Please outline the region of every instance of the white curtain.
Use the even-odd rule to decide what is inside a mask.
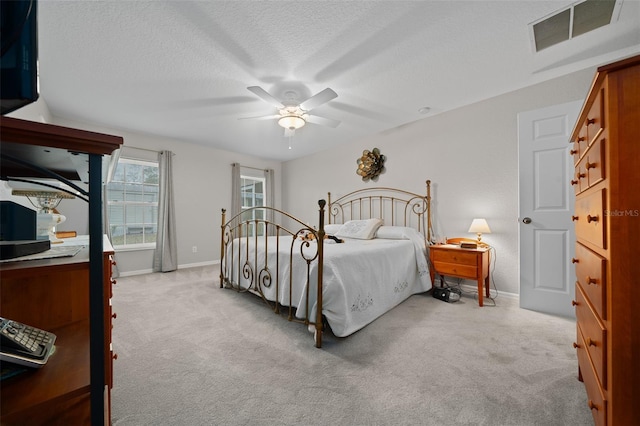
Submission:
[[[173,153],[170,151],[162,151],[158,153],[159,173],[158,225],[156,247],[154,254],[153,265],[153,271],[160,272],[167,272],[177,270],[177,243],[175,223],[175,214],[172,179],[172,161]]]

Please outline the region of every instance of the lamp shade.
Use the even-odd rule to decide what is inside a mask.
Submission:
[[[298,129],[304,126],[306,122],[303,118],[297,115],[286,115],[279,119],[278,122],[279,125],[287,129],[294,130]]]
[[[491,231],[488,224],[486,220],[482,218],[475,218],[477,219],[473,219],[471,226],[469,228],[468,232],[473,233],[491,233]]]

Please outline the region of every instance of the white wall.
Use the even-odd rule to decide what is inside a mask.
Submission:
[[[494,281],[499,291],[517,294],[519,290],[517,113],[584,98],[590,86],[595,69],[588,69],[565,77],[499,96],[462,108],[423,119],[390,131],[348,144],[338,149],[283,163],[283,208],[313,223],[317,222],[317,199],[326,198],[326,190],[332,191],[332,199],[358,188],[376,186],[396,187],[419,193],[425,193],[425,180],[432,179],[433,218],[436,236],[445,237],[475,237],[466,232],[474,217],[485,217],[493,232],[482,239],[496,248]],[[376,146],[386,157],[386,172],[375,182],[364,183],[356,173],[356,159],[360,157],[364,149],[372,150]]]

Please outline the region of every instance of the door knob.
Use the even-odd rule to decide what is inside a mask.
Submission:
[[[525,224],[530,224],[532,222],[531,218],[527,217],[526,217],[521,221]]]

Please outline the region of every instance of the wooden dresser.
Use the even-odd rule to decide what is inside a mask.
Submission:
[[[577,318],[577,337],[574,343],[579,364],[579,379],[584,382],[591,411],[596,425],[640,425],[640,259],[638,255],[638,243],[640,239],[640,56],[631,58],[598,68],[595,78],[571,137],[575,174],[571,182],[576,194],[575,212],[573,218],[577,237],[574,262],[577,278],[574,304]]]
[[[0,422],[3,426],[16,425],[87,425],[91,423],[90,394],[89,265],[88,238],[80,237],[66,240],[64,245],[78,245],[85,247],[73,257],[26,261],[17,261],[0,264],[0,295],[0,316],[53,332],[56,336],[56,351],[42,368],[30,370],[2,381],[0,392],[1,413]],[[105,340],[105,418],[110,420],[110,390],[113,385],[112,364],[114,356],[111,347],[112,314],[111,309],[112,286],[116,281],[112,279],[113,249],[106,236],[103,243]]]

